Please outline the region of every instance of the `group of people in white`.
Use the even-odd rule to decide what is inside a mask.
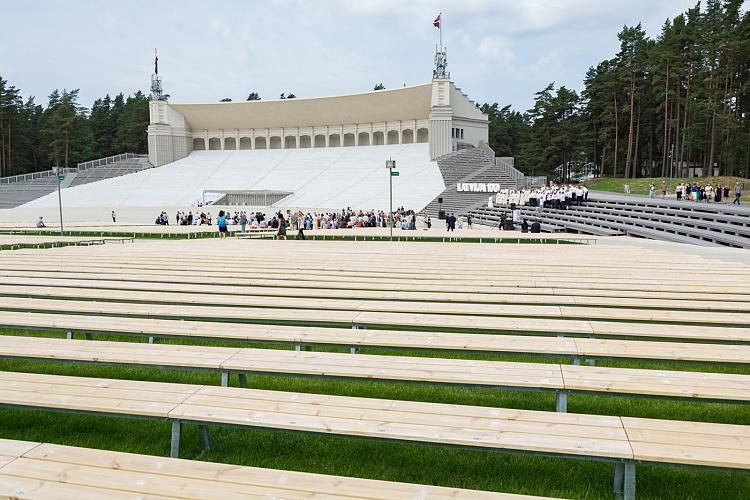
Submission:
[[[584,185],[580,184],[558,185],[552,184],[548,186],[536,188],[514,189],[504,189],[500,191],[495,195],[489,198],[488,204],[488,208],[492,208],[496,206],[514,205],[519,206],[542,207],[558,209],[564,209],[574,205],[580,206],[588,200],[588,195],[589,191]]]

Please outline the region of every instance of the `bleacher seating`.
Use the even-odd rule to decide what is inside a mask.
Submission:
[[[490,153],[480,148],[471,148],[457,150],[438,159],[438,164],[445,183],[445,190],[428,204],[425,209],[434,216],[441,210],[447,213],[460,214],[467,213],[469,209],[481,204],[486,204],[487,200],[491,193],[458,192],[456,188],[457,183],[499,183],[502,188],[515,188],[516,184],[500,166],[494,157],[494,153]],[[437,202],[439,197],[443,199],[442,204]]]
[[[384,163],[390,158],[397,160],[398,177],[393,177],[393,205],[419,210],[445,188],[437,163],[430,160],[428,143],[394,145],[328,148],[246,150],[194,151],[185,158],[163,166],[112,179],[105,179],[96,184],[75,185],[61,193],[65,207],[182,207],[202,201],[206,191],[285,191],[293,194],[283,199],[284,206],[337,210],[347,207],[366,210],[389,208],[389,176]],[[47,196],[29,203],[29,207],[49,208],[57,206],[57,197]]]
[[[650,199],[642,197],[629,197],[597,192],[591,192],[589,201],[581,206],[572,206],[566,210],[557,210],[546,208],[540,211],[530,207],[517,207],[527,221],[540,221],[543,230],[558,227],[571,232],[599,235],[616,235],[621,234],[652,239],[707,246],[726,246],[750,249],[750,208],[722,204]],[[471,212],[478,223],[495,226],[504,212],[509,217],[509,207],[477,208]]]
[[[56,190],[58,186],[57,178],[53,176],[49,176],[36,179],[14,183],[0,185],[0,209],[4,209],[13,208],[50,193]]]
[[[51,199],[57,199],[54,193],[58,188],[58,178],[51,171],[40,173],[40,177],[25,180],[19,176],[15,178],[4,178],[4,182],[0,183],[0,209],[15,208],[47,195],[51,195]],[[125,159],[84,169],[80,167],[68,169],[65,175],[66,178],[60,186],[64,189],[73,186],[81,185],[134,173],[145,169],[152,168],[147,157],[127,154]]]
[[[105,179],[113,178],[138,172],[145,169],[152,168],[147,157],[139,157],[135,158],[130,158],[113,163],[105,166],[101,166],[80,171],[73,180],[69,187],[77,186],[99,181]]]

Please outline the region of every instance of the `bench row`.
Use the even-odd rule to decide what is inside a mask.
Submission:
[[[215,321],[241,323],[280,324],[338,327],[453,331],[496,334],[518,334],[575,336],[579,337],[660,339],[674,341],[700,341],[708,343],[750,344],[750,327],[732,327],[737,323],[725,323],[721,326],[698,324],[678,324],[679,314],[672,313],[675,324],[653,322],[663,320],[667,313],[653,310],[651,317],[642,316],[642,322],[628,321],[605,321],[503,316],[480,316],[407,312],[387,312],[332,309],[330,304],[323,304],[318,308],[275,307],[271,306],[239,307],[211,305],[199,306],[164,303],[133,302],[113,302],[89,300],[4,297],[0,304],[0,311],[51,313],[69,313],[131,317],[145,317],[153,319],[179,319],[195,321]],[[607,309],[603,309],[600,314],[605,318]]]
[[[119,365],[133,367],[152,367],[216,371],[221,373],[221,386],[227,386],[230,374],[238,373],[241,387],[248,387],[247,374],[262,374],[426,383],[526,391],[543,391],[556,393],[556,411],[567,412],[568,395],[579,393],[610,394],[732,402],[750,402],[750,375],[596,367],[539,363],[527,363],[333,353],[175,345],[154,345],[125,342],[100,342],[28,337],[0,336],[0,359],[22,359]]]
[[[666,342],[522,335],[498,335],[440,332],[379,330],[298,326],[175,320],[77,314],[61,314],[0,311],[0,327],[11,329],[46,330],[67,333],[69,338],[76,332],[89,336],[93,334],[149,337],[151,341],[160,338],[176,338],[198,340],[236,341],[294,346],[297,350],[312,346],[340,346],[356,350],[370,348],[472,353],[499,353],[571,358],[575,363],[581,359],[598,358],[655,360],[737,365],[750,365],[750,345],[704,344],[693,342]]]
[[[612,295],[582,295],[587,292],[549,293],[542,291],[528,293],[525,289],[515,290],[511,293],[466,293],[431,291],[403,291],[353,290],[326,288],[300,288],[277,286],[266,286],[248,287],[219,285],[175,284],[152,281],[124,281],[42,277],[4,277],[2,293],[9,295],[19,294],[17,286],[31,291],[53,287],[58,290],[82,290],[89,294],[101,290],[105,293],[110,291],[155,292],[164,293],[166,298],[171,293],[178,293],[182,297],[200,297],[203,302],[229,304],[251,297],[313,299],[325,298],[331,299],[395,301],[429,303],[450,303],[520,305],[554,305],[592,307],[609,307],[653,309],[696,309],[696,301],[700,300],[700,308],[707,311],[750,312],[750,300],[732,300],[748,298],[743,296],[707,294],[697,297],[679,292],[665,298],[620,297]]]
[[[198,424],[204,447],[210,447],[207,425],[223,425],[396,441],[572,458],[609,461],[615,465],[614,490],[623,493],[626,500],[635,499],[636,463],[647,463],[711,467],[750,471],[750,426],[532,411],[283,392],[163,383],[0,372],[0,405],[18,408],[75,412],[105,416],[165,419],[172,422],[171,457],[179,457],[182,424]]]
[[[701,306],[694,303],[692,308],[654,309],[627,307],[618,307],[614,304],[607,307],[582,305],[483,303],[473,302],[370,299],[250,295],[240,296],[234,295],[94,288],[55,286],[17,285],[1,284],[0,295],[11,308],[10,298],[57,299],[88,301],[108,301],[114,303],[133,303],[154,305],[219,306],[235,308],[235,318],[247,317],[241,312],[246,308],[266,308],[320,311],[325,310],[348,313],[352,318],[346,320],[355,322],[354,313],[365,312],[402,313],[461,316],[467,317],[466,322],[470,322],[473,316],[498,318],[507,317],[543,319],[631,321],[675,323],[695,325],[725,325],[729,327],[750,326],[750,312],[740,303],[733,306],[743,308],[730,311],[714,310],[695,310]]]
[[[535,497],[353,478],[197,461],[22,441],[0,439],[0,497],[23,500],[40,498],[106,500],[141,498],[176,498],[200,500],[204,499],[267,498],[299,499],[320,498],[367,498],[389,500],[394,498],[447,500],[456,499],[530,500]]]

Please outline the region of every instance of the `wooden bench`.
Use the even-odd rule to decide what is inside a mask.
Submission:
[[[262,374],[409,382],[491,388],[518,391],[555,392],[557,411],[566,412],[569,394],[582,393],[626,395],[742,403],[750,402],[750,375],[577,366],[541,363],[528,363],[392,356],[282,351],[271,349],[251,349],[174,345],[153,345],[125,342],[98,342],[28,337],[0,336],[0,359],[23,359],[137,366],[215,371],[221,373],[221,386],[227,386],[230,374],[238,374],[241,387],[248,387],[247,375]]]
[[[67,313],[145,317],[157,319],[207,320],[243,323],[290,324],[316,326],[345,326],[355,328],[401,328],[415,330],[426,330],[524,334],[584,337],[661,339],[675,341],[699,341],[710,343],[750,344],[750,328],[681,324],[677,329],[672,323],[597,321],[551,318],[485,316],[399,312],[359,311],[354,300],[349,308],[330,309],[331,302],[322,301],[319,309],[279,308],[271,306],[240,307],[218,306],[203,306],[139,302],[134,298],[133,302],[112,302],[88,300],[5,297],[0,303],[0,311],[26,311]],[[664,312],[650,315],[653,321],[664,317]],[[606,318],[606,308],[600,314]]]
[[[105,265],[97,262],[87,262],[76,255],[75,260],[66,263],[40,261],[37,254],[20,259],[14,255],[0,260],[0,273],[4,276],[80,277],[132,281],[148,277],[150,281],[244,285],[278,285],[285,283],[289,286],[320,287],[323,282],[338,288],[369,289],[412,290],[444,291],[465,290],[494,293],[499,289],[559,288],[569,290],[587,290],[642,291],[654,294],[661,292],[673,292],[722,295],[731,294],[749,296],[744,282],[749,277],[738,268],[736,276],[695,273],[683,279],[676,273],[655,272],[646,274],[634,271],[626,276],[612,276],[611,270],[597,269],[595,273],[580,272],[573,281],[568,275],[546,271],[546,265],[561,265],[539,256],[539,262],[519,263],[508,261],[508,271],[485,272],[483,276],[471,271],[457,273],[458,269],[448,274],[403,273],[396,275],[383,271],[373,277],[374,271],[349,271],[337,269],[317,269],[311,264],[310,269],[285,269],[273,271],[259,264],[256,268],[244,267],[234,270],[217,266],[211,270],[195,264],[177,269],[173,265],[159,262],[139,263],[136,257]],[[545,268],[544,274],[511,270],[517,266],[521,268]],[[705,281],[721,277],[721,285],[717,286]],[[298,255],[287,257],[294,260],[301,259]],[[609,266],[628,264],[613,262]],[[153,251],[171,251],[168,249],[153,249]],[[667,266],[665,261],[654,266]],[[684,256],[672,256],[681,260],[685,260]],[[268,259],[278,259],[283,257],[278,255]],[[185,259],[197,257],[188,254]],[[409,261],[408,266],[418,265]]]
[[[196,303],[248,304],[247,299],[278,297],[282,299],[331,299],[397,301],[428,306],[432,303],[449,304],[452,308],[457,302],[484,305],[530,305],[632,308],[667,310],[696,310],[749,313],[750,301],[741,300],[733,301],[731,295],[697,299],[691,295],[680,294],[675,298],[647,298],[567,294],[518,292],[510,293],[456,293],[433,291],[412,292],[379,290],[349,290],[342,288],[299,288],[277,286],[247,287],[187,284],[181,285],[157,282],[129,282],[106,280],[90,280],[58,278],[16,277],[5,277],[0,292],[6,295],[18,295],[53,296],[48,291],[53,290],[66,294],[80,291],[80,296],[116,292],[126,297],[126,292],[136,292],[168,301],[178,301],[182,303]],[[700,299],[700,306],[695,305]]]
[[[204,306],[214,306],[218,304],[240,308],[237,312],[248,307],[307,310],[316,311],[324,309],[364,312],[385,312],[473,316],[569,319],[678,322],[684,324],[721,324],[737,326],[750,326],[750,312],[738,312],[654,309],[645,309],[567,305],[542,305],[415,301],[369,300],[308,297],[278,297],[223,295],[196,293],[141,291],[56,286],[4,285],[0,286],[0,297],[21,297],[51,299],[97,300],[121,303],[126,302]]]
[[[169,458],[41,443],[0,439],[0,497],[23,500],[34,498],[123,499],[164,497],[189,499],[255,497],[306,499],[313,497],[340,498],[369,498],[387,500],[395,498],[464,499],[530,500],[535,497],[382,481],[250,467],[227,464]]]
[[[607,461],[615,464],[614,489],[628,500],[635,499],[636,462],[696,466],[750,471],[750,427],[746,426],[519,410],[270,391],[162,383],[0,372],[0,405],[17,408],[79,412],[104,416],[155,418],[172,422],[171,457],[179,457],[182,423],[198,424],[204,447],[211,447],[207,425],[224,425],[410,442],[528,454]]]
[[[588,272],[582,269],[573,281],[569,275],[534,273],[524,270],[513,270],[509,261],[507,271],[489,269],[485,272],[452,270],[443,274],[421,269],[409,272],[396,273],[374,269],[339,269],[335,267],[318,269],[314,267],[297,269],[284,267],[274,270],[260,263],[254,266],[247,264],[237,269],[221,266],[208,267],[193,263],[189,266],[143,262],[125,259],[109,262],[87,262],[77,256],[74,262],[41,261],[35,255],[33,259],[8,257],[0,260],[0,268],[4,272],[24,269],[47,273],[54,273],[63,276],[68,273],[87,273],[89,277],[119,276],[127,279],[132,275],[147,274],[155,278],[178,275],[186,277],[209,279],[212,284],[216,278],[224,278],[233,283],[240,284],[247,280],[269,279],[274,281],[317,282],[322,281],[333,282],[345,285],[356,281],[361,286],[372,287],[385,284],[396,285],[425,285],[434,290],[436,285],[449,285],[476,286],[490,289],[501,286],[546,287],[554,286],[571,289],[588,289],[592,288],[615,289],[659,290],[691,292],[738,293],[747,295],[747,288],[743,285],[748,276],[740,269],[736,276],[722,275],[722,286],[705,283],[706,279],[717,277],[709,274],[697,273],[683,279],[674,273],[633,273],[626,276],[618,276],[605,269]],[[528,263],[529,267],[545,266],[545,259],[535,263]],[[308,258],[301,253],[288,258],[304,260]],[[156,251],[169,251],[169,249],[152,249]],[[186,254],[185,259],[196,258]],[[280,255],[268,259],[281,259]],[[478,260],[475,266],[481,266]]]
[[[569,358],[575,363],[587,358],[660,360],[710,364],[750,365],[750,346],[740,345],[710,344],[581,338],[545,337],[526,335],[497,335],[458,333],[353,329],[190,321],[68,314],[41,314],[26,312],[0,311],[0,327],[63,332],[71,339],[75,331],[89,337],[93,334],[149,337],[152,341],[158,338],[178,338],[182,339],[236,341],[290,345],[297,350],[314,346],[341,346],[350,348],[353,352],[366,347],[385,349],[418,350],[452,352],[500,353]]]

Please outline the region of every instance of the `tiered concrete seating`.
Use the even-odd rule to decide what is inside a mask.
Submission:
[[[715,245],[750,248],[750,209],[722,204],[711,203],[679,202],[671,200],[655,200],[639,197],[628,197],[602,193],[591,193],[589,202],[581,206],[573,206],[566,210],[545,209],[540,213],[529,207],[519,207],[524,217],[530,221],[540,221],[543,227],[550,224],[581,233],[600,235],[626,234],[640,237],[708,246]],[[492,209],[484,208],[476,209],[473,213],[480,224],[496,225],[502,213],[509,214],[507,206]]]

